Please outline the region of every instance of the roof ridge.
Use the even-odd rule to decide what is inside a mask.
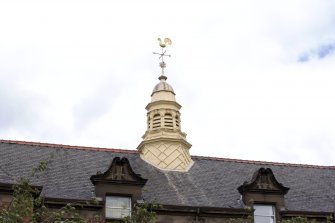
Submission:
[[[60,144],[50,143],[36,142],[28,141],[10,140],[6,140],[0,139],[0,143],[16,144],[34,146],[44,147],[59,148],[69,149],[88,150],[94,151],[109,152],[117,152],[122,153],[135,154],[140,153],[136,150],[119,149],[109,148],[98,147],[80,146],[70,145]]]
[[[276,162],[268,161],[248,160],[241,159],[227,158],[216,157],[204,156],[197,156],[193,155],[192,158],[197,159],[211,160],[222,161],[232,162],[239,163],[257,164],[270,165],[284,166],[297,167],[311,168],[320,169],[330,169],[335,170],[335,166],[326,166],[320,165],[300,164],[294,163]]]
[[[56,148],[72,149],[85,150],[105,152],[115,152],[129,154],[137,154],[140,153],[136,150],[119,149],[109,148],[98,147],[80,146],[61,144],[50,143],[36,142],[28,141],[10,140],[6,140],[0,139],[0,143],[16,144],[32,146]],[[299,164],[293,163],[277,162],[265,161],[249,160],[229,158],[202,156],[192,155],[191,157],[195,159],[213,160],[240,163],[255,164],[272,165],[281,166],[302,167],[306,168],[325,169],[330,169],[335,170],[335,166],[312,165],[308,164]]]

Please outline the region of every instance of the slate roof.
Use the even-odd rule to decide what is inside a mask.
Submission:
[[[150,165],[141,159],[137,151],[131,150],[122,150],[71,146],[52,144],[0,140],[0,183],[13,183],[22,176],[27,176],[40,161],[51,160],[47,171],[41,174],[38,179],[33,181],[33,185],[43,185],[42,193],[49,198],[56,198],[90,200],[94,195],[94,187],[90,180],[90,176],[107,170],[114,157],[126,157],[135,172],[148,180],[143,191],[144,199],[148,201],[157,200],[159,204],[207,207],[241,208],[240,195],[236,189],[245,181],[250,181],[255,171],[261,167],[271,168],[277,180],[285,186],[291,188],[285,196],[286,209],[294,211],[311,211],[334,212],[335,208],[335,166],[318,166],[252,161],[193,156],[194,164],[188,172],[162,171]]]

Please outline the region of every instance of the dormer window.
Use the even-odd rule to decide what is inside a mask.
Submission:
[[[114,196],[106,196],[105,214],[106,218],[113,219],[121,219],[125,217],[130,216],[131,210],[131,199],[130,197]]]
[[[255,218],[262,219],[269,219],[267,220],[258,220],[258,222],[263,223],[274,222],[275,217],[274,213],[276,208],[278,210],[285,209],[284,195],[289,191],[289,188],[284,186],[276,180],[275,176],[270,168],[259,168],[254,174],[251,181],[245,181],[242,185],[238,187],[238,191],[242,194],[242,200],[244,204],[249,206],[253,206],[255,210]],[[273,221],[268,220],[273,218]],[[272,205],[266,205],[270,203]]]
[[[142,188],[148,180],[143,178],[138,174],[133,171],[127,158],[115,157],[112,162],[109,168],[103,173],[99,172],[95,175],[91,176],[90,180],[95,187],[95,196],[101,198],[105,201],[105,215],[106,219],[121,219],[125,217],[130,216],[131,212],[132,202],[133,202],[142,198]]]
[[[254,212],[254,223],[275,223],[275,207],[271,205],[265,205],[255,204],[254,206],[253,204]]]

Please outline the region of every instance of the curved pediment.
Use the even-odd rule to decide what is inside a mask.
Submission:
[[[131,167],[128,159],[124,157],[122,159],[119,157],[115,157],[107,171],[103,173],[99,173],[99,172],[95,175],[91,176],[91,180],[94,185],[98,182],[112,183],[117,184],[128,184],[145,185],[146,181],[148,180],[143,178],[138,174],[137,174],[133,171]]]
[[[251,181],[249,182],[244,182],[243,185],[242,185],[238,187],[238,191],[242,194],[246,192],[257,192],[266,193],[285,194],[288,192],[289,188],[284,186],[276,180],[275,176],[270,168],[261,168],[257,171],[256,171]]]

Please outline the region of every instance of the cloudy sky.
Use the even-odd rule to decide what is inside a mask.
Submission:
[[[160,73],[157,56],[151,53],[159,50],[157,38],[171,37],[173,44],[167,50],[173,57],[166,59],[168,82],[174,87],[178,102],[183,106],[181,110],[182,130],[188,134],[188,141],[193,145],[190,154],[231,158],[325,165],[335,165],[335,0],[223,1],[70,1],[11,1],[0,2],[0,139],[20,140],[113,148],[136,149],[146,129],[146,105],[150,100],[150,95]]]

